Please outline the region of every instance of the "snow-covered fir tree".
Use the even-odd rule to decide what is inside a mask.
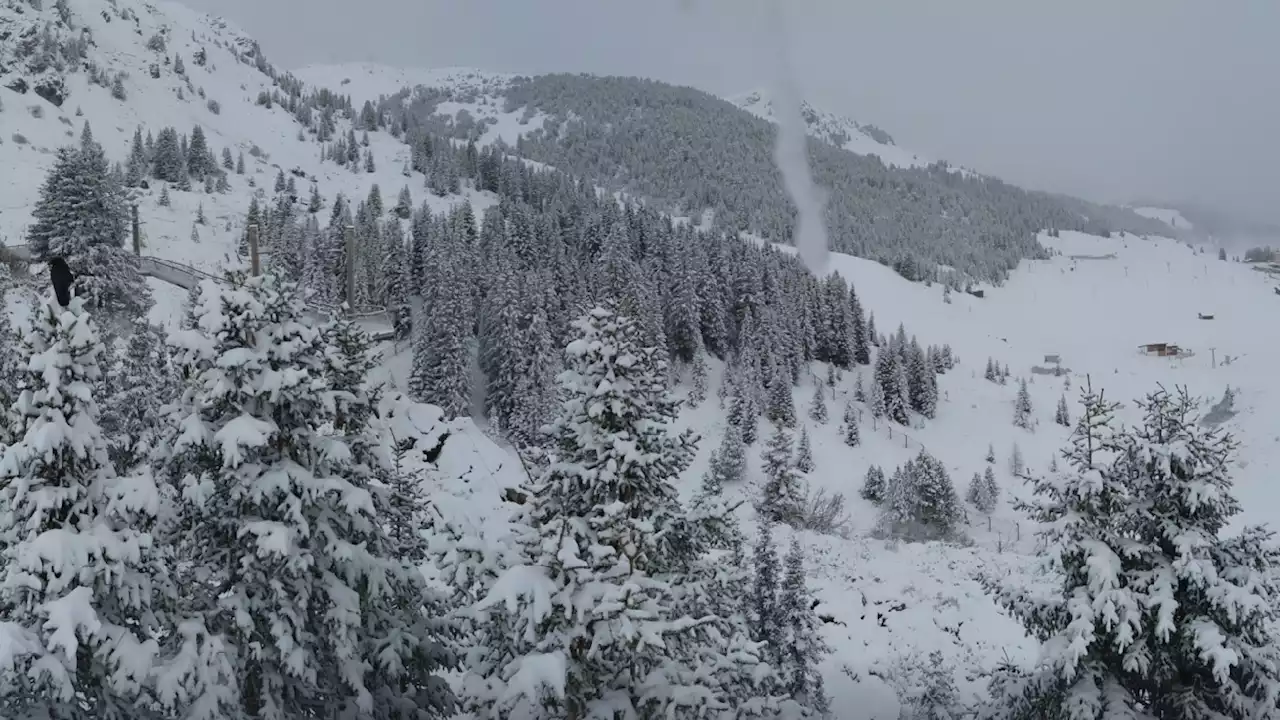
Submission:
[[[1070,417],[1067,402],[1066,402],[1065,394],[1060,397],[1055,414],[1054,422],[1067,428],[1071,426]]]
[[[998,489],[992,468],[988,466],[984,474],[975,472],[967,489],[966,499],[984,514],[991,514],[995,508],[998,497]]]
[[[152,303],[150,290],[141,276],[138,258],[124,247],[128,216],[122,184],[110,171],[104,152],[85,123],[79,146],[59,149],[32,211],[34,221],[26,233],[33,257],[42,262],[54,257],[62,257],[76,278],[75,293],[86,300],[87,308],[95,312],[102,331],[114,336],[113,325],[129,326],[147,313]]]
[[[746,447],[742,440],[740,429],[732,423],[726,423],[722,439],[718,448],[713,452],[706,475],[712,479],[704,484],[719,489],[727,485],[737,485],[745,479],[747,470]]]
[[[780,427],[793,428],[796,424],[796,415],[791,372],[781,363],[776,363],[769,383],[766,416],[769,420]]]
[[[852,402],[846,404],[842,420],[842,434],[845,444],[851,447],[856,447],[861,445],[858,412]]]
[[[867,469],[867,474],[862,483],[862,488],[857,492],[865,500],[869,500],[874,503],[879,503],[884,501],[885,493],[885,483],[884,470],[878,465],[873,465]]]
[[[107,442],[108,452],[116,471],[123,474],[134,470],[140,462],[149,458],[155,447],[158,429],[157,419],[163,406],[176,398],[176,379],[170,369],[168,351],[165,345],[163,329],[149,324],[136,327],[130,338],[124,356],[105,371],[111,381],[108,385],[112,393],[103,398],[100,425]]]
[[[304,321],[304,303],[296,288],[269,275],[251,277],[238,273],[228,288],[206,280],[193,313],[194,329],[178,331],[169,339],[188,385],[174,412],[165,470],[179,497],[173,530],[175,547],[185,560],[179,578],[184,586],[210,588],[184,597],[183,608],[227,648],[224,654],[239,682],[217,697],[220,716],[298,718],[316,716],[391,717],[415,707],[419,717],[449,717],[454,702],[447,684],[436,673],[453,665],[442,621],[422,611],[429,599],[418,571],[394,557],[371,485],[377,474],[370,439],[358,419],[369,417],[368,397],[356,386],[358,346],[330,347],[327,341],[338,337]]]
[[[784,426],[779,425],[775,428],[763,456],[763,471],[765,482],[757,507],[757,513],[773,522],[790,523],[796,519],[802,498],[802,492],[798,470],[793,459],[793,445],[791,432]]]
[[[689,397],[690,407],[696,407],[706,400],[708,386],[708,369],[705,356],[698,352],[693,362],[691,370],[691,381]]]
[[[831,650],[822,637],[814,609],[815,601],[807,585],[807,578],[804,566],[804,554],[797,535],[793,532],[785,563],[784,573],[776,606],[779,614],[780,638],[778,661],[783,686],[794,701],[824,717],[830,712],[819,664]]]
[[[941,462],[922,449],[915,458],[902,466],[886,484],[881,521],[881,531],[899,537],[910,539],[933,539],[954,537],[963,512],[960,501],[948,474]]]
[[[828,412],[823,385],[815,382],[815,387],[809,408],[809,418],[820,424],[825,424],[828,419]]]
[[[0,702],[9,718],[115,718],[156,717],[162,704],[173,711],[172,696],[157,697],[153,680],[162,662],[156,638],[174,632],[165,613],[173,599],[165,547],[151,535],[157,521],[159,491],[149,472],[121,476],[113,471],[98,421],[95,391],[100,387],[102,343],[83,299],[76,297],[63,309],[50,293],[35,305],[20,353],[27,381],[13,408],[15,443],[5,448],[0,466],[0,502],[6,510],[0,518],[0,545],[3,549],[3,579],[0,583],[0,648]]]
[[[483,718],[664,717],[668,714],[763,706],[750,678],[758,666],[753,645],[719,630],[733,626],[732,619],[713,614],[724,600],[708,597],[703,561],[708,550],[704,534],[691,528],[672,481],[692,459],[693,439],[689,434],[673,435],[667,428],[677,409],[661,376],[666,372],[653,349],[643,346],[640,324],[608,307],[597,307],[573,324],[580,335],[565,349],[569,368],[560,376],[565,400],[560,417],[550,426],[552,460],[544,476],[531,485],[515,522],[516,561],[493,580],[475,609],[483,611],[467,666],[469,679],[463,683],[467,706]]]
[[[989,464],[994,464],[996,461],[996,457],[993,444],[989,442],[987,453],[985,457],[985,461]]]
[[[1032,405],[1027,383],[1024,378],[1020,383],[1018,392],[1014,402],[1013,424],[1017,427],[1030,430],[1033,426],[1032,409]]]
[[[804,473],[810,473],[815,469],[815,465],[809,435],[807,429],[807,425],[801,427],[801,432],[797,446],[795,464],[796,468]]]

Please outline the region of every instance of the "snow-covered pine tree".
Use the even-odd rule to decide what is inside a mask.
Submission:
[[[766,417],[777,426],[787,428],[793,428],[796,424],[796,416],[791,373],[784,363],[779,362],[774,364],[773,372],[768,387],[768,401],[766,411]]]
[[[1068,407],[1066,401],[1065,394],[1061,396],[1056,410],[1054,419],[1056,423],[1065,427],[1070,427],[1070,419]]]
[[[193,329],[176,332],[169,338],[188,384],[175,412],[165,470],[179,492],[173,545],[185,560],[179,579],[183,585],[220,589],[188,596],[182,606],[228,646],[226,655],[241,683],[224,716],[306,717],[316,714],[388,718],[415,707],[421,717],[448,717],[453,711],[452,694],[436,672],[453,664],[438,620],[422,611],[429,598],[415,569],[388,555],[391,550],[371,487],[377,468],[369,429],[359,425],[371,415],[366,389],[358,382],[361,366],[359,338],[342,343],[343,330],[321,331],[304,320],[304,302],[295,287],[267,275],[252,277],[237,272],[229,287],[203,282]]]
[[[907,424],[909,420],[908,411],[909,404],[908,389],[905,382],[905,374],[899,353],[892,350],[880,353],[876,360],[873,383],[879,387],[880,398],[883,398],[883,414],[889,419],[900,424]],[[872,406],[875,416],[875,390],[873,389]]]
[[[727,485],[735,485],[740,483],[746,478],[747,464],[746,447],[742,440],[740,429],[732,423],[726,423],[721,443],[712,456],[706,475],[712,479],[704,481],[704,486],[720,489]]]
[[[804,554],[797,535],[794,531],[785,561],[785,571],[777,604],[780,628],[779,669],[784,688],[798,704],[824,717],[830,709],[819,664],[830,651],[819,630],[817,616],[814,610],[815,600],[807,585],[807,578],[804,566]]]
[[[793,460],[793,448],[791,432],[784,426],[778,424],[763,455],[763,473],[766,479],[757,508],[758,514],[772,522],[790,523],[795,521],[802,500],[799,476]]]
[[[1141,712],[1144,698],[1136,695],[1129,677],[1149,674],[1149,650],[1136,644],[1152,629],[1143,623],[1149,612],[1142,592],[1125,573],[1129,549],[1138,550],[1127,532],[1128,479],[1111,469],[1114,458],[1124,452],[1123,441],[1114,425],[1114,413],[1118,407],[1087,387],[1082,394],[1082,409],[1064,456],[1070,469],[1066,477],[1032,478],[1034,500],[1014,505],[1042,524],[1038,534],[1044,543],[1044,572],[1058,579],[1060,592],[1053,598],[989,577],[982,582],[1043,647],[1037,667],[1029,672],[1013,666],[1001,667],[991,682],[991,702],[984,715],[995,720],[1018,720],[1049,717],[1096,720],[1118,717],[1158,717]],[[1141,658],[1143,670],[1135,672],[1133,663]]]
[[[1127,580],[1121,584],[1138,590],[1147,613],[1134,651],[1151,660],[1146,673],[1125,675],[1124,682],[1154,717],[1184,719],[1215,716],[1260,718],[1280,716],[1280,651],[1272,631],[1280,614],[1275,574],[1280,558],[1272,531],[1255,525],[1228,539],[1219,536],[1242,507],[1232,495],[1228,467],[1238,446],[1231,436],[1199,422],[1197,403],[1182,387],[1174,395],[1161,388],[1136,404],[1145,413],[1142,424],[1126,434],[1124,451],[1116,466],[1130,494],[1124,527],[1139,544],[1125,555]]]
[[[998,382],[1000,377],[1000,371],[993,358],[989,356],[987,362],[984,374],[985,379],[992,382]]]
[[[425,282],[417,288],[424,296],[421,310],[412,322],[413,365],[409,379],[410,396],[419,401],[437,405],[449,418],[469,415],[471,403],[470,350],[473,323],[470,316],[471,291],[459,266],[463,258],[459,255],[457,239],[448,232],[437,237],[428,253]]]
[[[876,465],[872,465],[868,470],[859,494],[862,498],[875,503],[880,503],[884,501],[886,489],[886,479],[883,469]]]
[[[825,424],[828,419],[828,412],[825,398],[824,387],[819,383],[815,383],[814,391],[809,408],[809,417],[814,421],[820,424]]]
[[[15,443],[6,448],[0,467],[0,501],[5,509],[0,525],[4,572],[0,592],[4,618],[0,631],[0,702],[7,716],[18,718],[147,718],[154,701],[152,678],[162,664],[155,638],[172,632],[165,611],[172,600],[165,546],[153,540],[159,492],[150,473],[122,477],[114,474],[97,420],[98,410],[94,396],[101,379],[99,360],[103,346],[82,298],[74,297],[65,309],[49,294],[34,307],[20,353],[26,385],[13,409]]]
[[[711,628],[728,626],[726,618],[706,617],[724,600],[707,597],[708,582],[679,583],[702,578],[705,535],[691,530],[672,483],[693,457],[693,440],[689,433],[674,435],[667,429],[677,410],[661,376],[667,371],[655,360],[656,350],[642,346],[639,324],[611,308],[597,307],[573,324],[579,335],[565,350],[569,367],[561,376],[564,404],[560,418],[550,426],[553,459],[544,477],[530,486],[515,522],[518,562],[499,575],[475,609],[482,612],[463,687],[468,707],[489,717],[562,718],[613,717],[660,717],[691,700],[682,712],[743,702],[756,662],[749,653],[732,654],[724,636]]]
[[[997,497],[996,495],[997,489],[994,482],[994,475],[990,467],[986,467],[986,475],[975,472],[967,489],[967,500],[983,513],[989,515],[994,510]]]
[[[993,444],[989,443],[988,451],[985,457],[986,462],[993,465],[996,461],[996,457]]]
[[[752,639],[764,643],[768,650],[771,663],[778,664],[780,651],[783,646],[783,629],[784,609],[778,605],[782,576],[782,572],[774,539],[774,522],[765,516],[759,524],[753,557],[753,570],[750,600]]]
[[[177,393],[176,379],[168,369],[163,328],[147,324],[136,328],[130,337],[124,357],[113,367],[104,369],[112,376],[112,395],[103,398],[100,426],[107,443],[108,454],[117,473],[126,474],[133,471],[152,455],[159,430],[157,422],[162,406],[173,401]]]
[[[808,473],[814,471],[815,465],[809,435],[807,431],[807,424],[801,427],[800,436],[797,447],[795,465],[797,469],[804,473]]]
[[[34,221],[27,232],[33,258],[42,262],[54,257],[63,257],[76,279],[75,294],[85,299],[87,309],[95,312],[101,330],[112,336],[116,325],[129,326],[147,313],[152,303],[150,290],[140,272],[138,258],[123,247],[128,216],[122,185],[112,174],[102,149],[93,139],[90,127],[86,122],[79,147],[63,147],[57,153],[54,164],[41,187],[38,199],[32,210]]]
[[[689,396],[689,403],[691,407],[696,407],[706,400],[708,386],[708,371],[705,353],[699,352],[694,358],[691,371],[691,382]]]
[[[870,385],[871,385],[868,403],[874,426],[874,421],[886,416],[887,411],[885,395],[881,384],[877,378],[873,376]],[[878,368],[881,360],[877,358],[876,364]]]
[[[856,374],[855,385],[853,395],[854,400],[860,402],[867,402],[867,397],[864,390],[863,375],[860,371]]]
[[[1013,424],[1017,427],[1030,430],[1032,427],[1032,407],[1031,400],[1026,380],[1022,378],[1014,404],[1013,420]]]
[[[753,445],[757,437],[759,412],[756,399],[756,388],[752,387],[751,379],[740,366],[731,366],[727,372],[732,374],[733,388],[728,417],[728,422],[737,425],[740,430],[743,441],[748,446]]]
[[[887,483],[881,520],[881,531],[895,536],[913,540],[949,538],[955,535],[962,513],[960,500],[942,463],[922,449],[917,457],[902,466]]]
[[[860,445],[860,431],[857,411],[852,402],[848,402],[845,407],[842,425],[843,433],[843,437],[845,444],[851,447],[856,447]]]

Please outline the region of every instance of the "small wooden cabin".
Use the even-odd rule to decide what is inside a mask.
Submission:
[[[1176,357],[1184,354],[1184,350],[1177,345],[1166,343],[1152,343],[1141,346],[1141,350],[1148,354],[1160,357]]]

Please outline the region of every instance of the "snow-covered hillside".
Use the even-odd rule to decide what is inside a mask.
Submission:
[[[184,135],[201,126],[211,149],[219,158],[224,147],[245,160],[245,175],[230,173],[228,193],[172,192],[170,208],[158,206],[159,182],[140,193],[139,205],[145,253],[214,272],[233,263],[246,209],[253,194],[269,192],[279,170],[295,179],[303,203],[313,182],[327,200],[342,192],[347,198],[364,198],[375,183],[389,200],[405,184],[412,189],[415,205],[425,200],[441,210],[464,198],[439,198],[424,192],[422,174],[401,175],[409,148],[385,133],[370,133],[370,147],[376,161],[375,173],[355,173],[320,160],[320,145],[284,107],[258,105],[259,94],[277,89],[274,79],[259,69],[253,55],[255,44],[242,32],[222,20],[196,13],[177,3],[118,2],[110,4],[93,0],[68,0],[74,30],[62,30],[63,36],[91,36],[83,64],[100,69],[109,80],[106,86],[92,83],[89,70],[64,71],[65,98],[59,108],[30,89],[22,94],[11,89],[21,77],[34,84],[20,63],[8,63],[0,84],[0,166],[7,168],[0,180],[0,244],[23,244],[33,202],[58,147],[76,142],[86,121],[112,162],[125,162],[135,128],[154,135],[169,125]],[[40,12],[24,5],[21,16],[0,12],[0,20],[16,35],[37,31],[57,16],[48,2],[49,9]],[[196,211],[202,204],[209,223],[196,228],[200,242],[193,242],[192,230]],[[113,98],[110,80],[121,76],[125,99]],[[463,195],[481,209],[491,200],[469,191]],[[149,40],[163,37],[163,51],[148,49]],[[183,73],[174,72],[175,57],[182,59]],[[194,60],[200,50],[207,58],[203,66]],[[157,66],[159,78],[151,77],[151,66]],[[340,132],[350,125],[339,120]]]
[[[899,147],[888,133],[874,126],[861,124],[849,118],[816,109],[806,101],[802,101],[801,114],[806,123],[808,134],[832,145],[856,154],[877,156],[886,165],[906,168],[926,166],[935,163],[936,159]],[[725,98],[731,103],[764,119],[775,122],[772,99],[767,91],[755,90]],[[969,169],[954,167],[954,171],[973,174]]]
[[[1135,213],[1142,216],[1158,220],[1177,230],[1186,231],[1194,229],[1194,225],[1182,215],[1180,211],[1174,208],[1149,207],[1131,207],[1130,209]]]

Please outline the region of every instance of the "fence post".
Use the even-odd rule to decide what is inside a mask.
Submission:
[[[260,273],[260,264],[259,247],[258,228],[258,224],[251,224],[247,226],[248,241],[250,253],[250,257],[251,275],[257,277]]]
[[[345,253],[345,296],[348,314],[355,313],[355,291],[356,287],[355,274],[355,245],[354,226],[349,224],[344,227]]]
[[[136,201],[132,204],[131,211],[131,225],[133,250],[136,256],[141,256],[140,225],[138,203]]]

